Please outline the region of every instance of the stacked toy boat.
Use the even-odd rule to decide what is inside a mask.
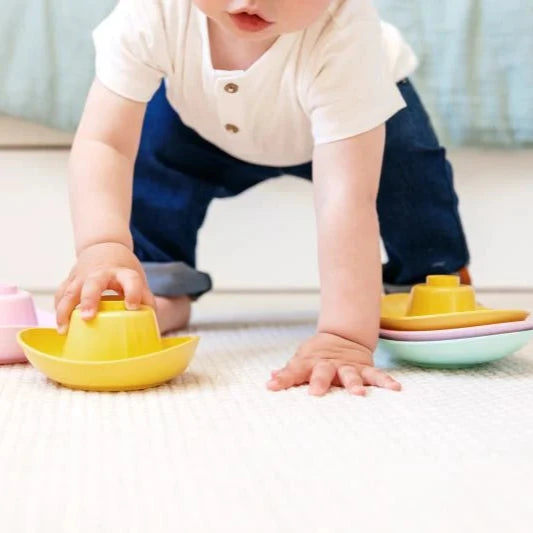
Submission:
[[[439,367],[462,367],[491,362],[515,353],[525,346],[533,336],[533,322],[528,320],[529,312],[521,310],[489,309],[477,303],[474,289],[468,285],[461,285],[459,276],[428,276],[426,283],[414,286],[410,293],[383,295],[381,316],[380,345],[394,357],[417,365]]]

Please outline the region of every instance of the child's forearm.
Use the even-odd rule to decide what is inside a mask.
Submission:
[[[77,253],[91,245],[106,242],[120,243],[132,249],[132,239],[129,227],[131,208],[133,163],[107,144],[98,141],[86,139],[78,139],[73,146],[70,162],[70,179],[69,184],[71,209]]]
[[[339,200],[327,202],[322,206],[319,218],[319,261],[321,277],[321,309],[318,327],[320,331],[332,333],[357,342],[373,350],[376,344],[378,335],[381,286],[381,266],[379,244],[379,229],[375,205],[353,205],[357,202]]]
[[[317,217],[319,260],[321,283],[321,312],[318,326],[321,331],[332,333],[359,343],[373,350],[377,342],[381,291],[381,268],[379,244],[379,228],[376,204],[385,138],[385,127],[381,126],[358,136],[337,142],[319,146],[315,149],[314,166],[315,200]]]
[[[91,88],[84,112],[73,146],[70,161],[70,197],[75,236],[76,248],[78,253],[89,246],[104,242],[116,242],[133,249],[129,224],[131,213],[133,171],[146,104],[128,100],[111,92],[96,80]]]

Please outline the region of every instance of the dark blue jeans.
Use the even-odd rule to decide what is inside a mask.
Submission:
[[[287,168],[254,165],[233,157],[214,146],[182,123],[178,114],[169,106],[163,85],[148,106],[135,170],[132,219],[131,223],[136,255],[144,264],[151,289],[158,295],[167,296],[189,295],[198,296],[212,287],[210,275],[195,270],[197,235],[212,199],[234,196],[265,180],[288,174],[312,180],[311,163]],[[389,259],[383,270],[384,282],[390,284],[410,284],[423,281],[426,275],[452,273],[467,265],[469,258],[467,246],[458,211],[458,200],[453,188],[453,174],[444,149],[440,146],[427,114],[412,84],[406,80],[397,84],[408,106],[387,122],[386,146],[377,205],[382,237]]]

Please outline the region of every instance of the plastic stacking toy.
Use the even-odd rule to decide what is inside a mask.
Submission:
[[[533,330],[526,330],[513,333],[439,341],[397,341],[381,339],[380,344],[389,354],[396,358],[419,366],[445,368],[461,368],[495,361],[515,353],[525,346],[533,336]]]
[[[19,333],[18,340],[31,364],[51,379],[69,388],[93,391],[127,391],[144,389],[161,385],[185,371],[193,357],[199,341],[199,337],[161,338],[153,309],[143,305],[138,311],[127,311],[123,301],[116,297],[104,297],[100,303],[98,313],[92,321],[84,321],[77,308],[72,314],[69,330],[67,336],[60,336],[55,329],[27,329]]]
[[[461,285],[458,276],[438,276],[428,276],[425,284],[416,285],[409,294],[396,294],[383,297],[380,337],[380,347],[396,358],[420,366],[447,368],[463,367],[496,361],[516,352],[525,346],[533,336],[533,322],[524,320],[530,315],[526,311],[488,309],[476,303],[474,290],[471,286]]]
[[[36,310],[31,294],[12,285],[0,284],[0,364],[23,363],[28,361],[17,341],[17,336],[19,332],[29,327],[40,325],[52,325],[52,321],[45,314]]]
[[[471,327],[440,330],[416,331],[399,331],[383,329],[380,330],[380,337],[388,340],[405,341],[432,341],[449,340],[478,337],[533,330],[533,321],[529,320],[520,321],[478,326]]]
[[[413,287],[410,294],[405,293],[386,295],[382,297],[381,328],[392,330],[409,331],[437,330],[469,327],[517,321],[522,321],[528,317],[529,312],[518,310],[500,310],[486,308],[477,304],[472,286],[461,285],[458,276],[435,275],[427,277],[426,284],[420,284]]]

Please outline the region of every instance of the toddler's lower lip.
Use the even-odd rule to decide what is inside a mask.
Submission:
[[[253,15],[246,13],[240,13],[236,14],[230,14],[231,19],[238,28],[244,31],[253,32],[258,32],[263,30],[272,25],[272,22],[270,22],[257,15]]]

